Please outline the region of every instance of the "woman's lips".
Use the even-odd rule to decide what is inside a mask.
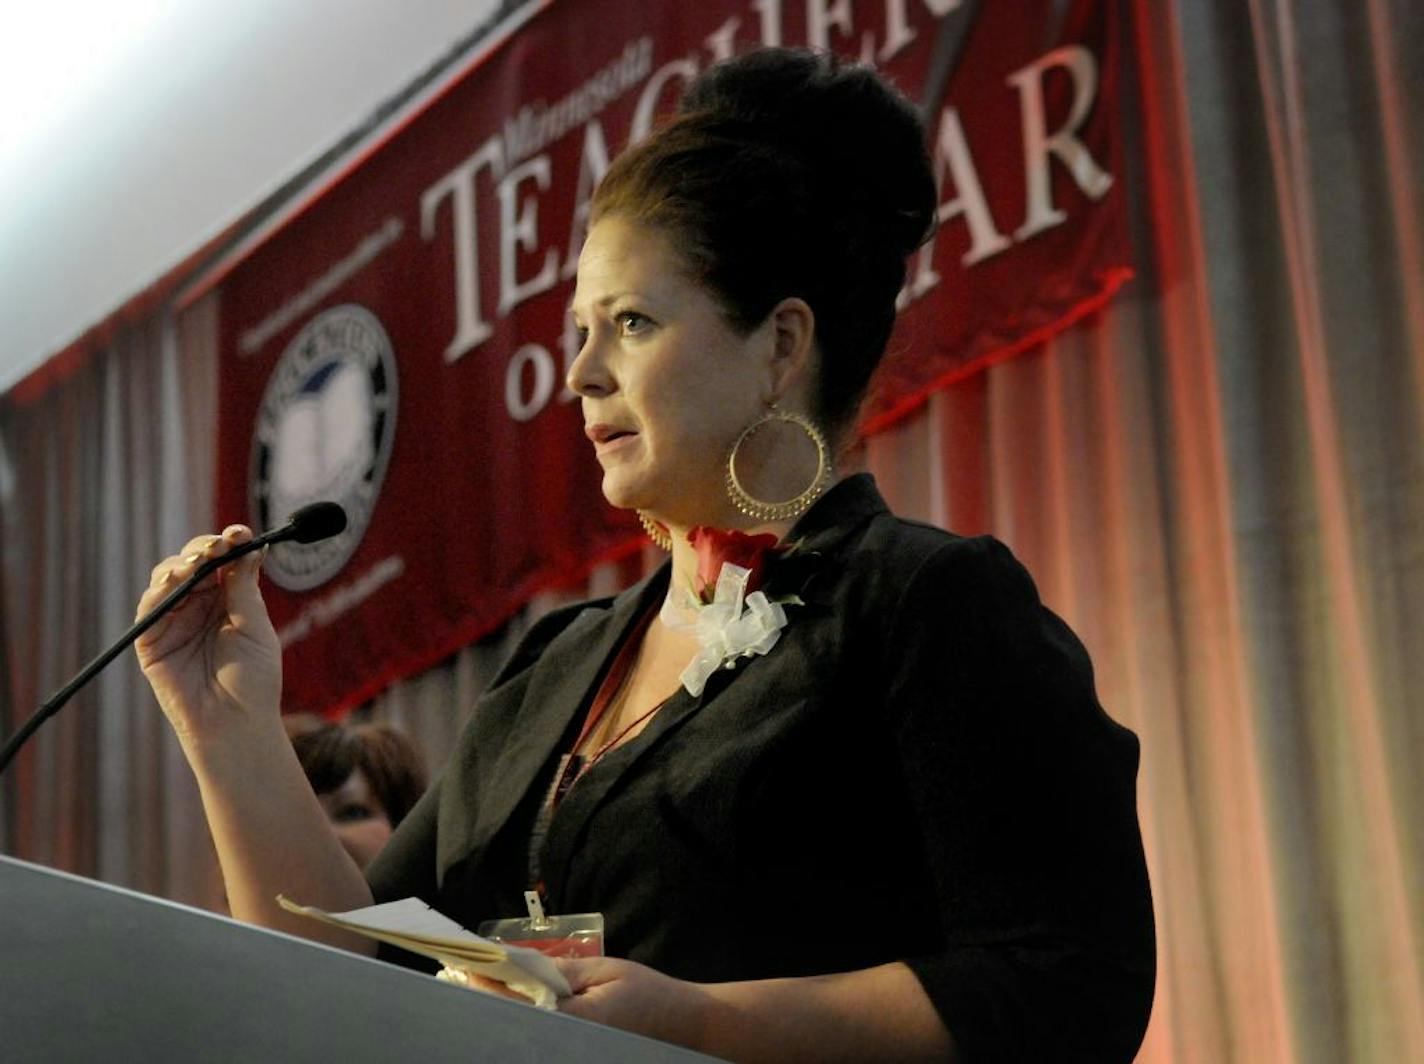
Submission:
[[[620,448],[636,437],[637,433],[631,430],[602,423],[586,426],[585,434],[594,443],[597,454],[601,455]]]

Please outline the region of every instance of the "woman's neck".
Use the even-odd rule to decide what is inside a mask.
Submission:
[[[692,523],[670,522],[651,513],[647,514],[667,528],[671,542],[672,570],[670,590],[679,588],[694,592],[698,568],[697,552],[687,538],[693,528],[705,525],[722,529],[734,529],[750,535],[771,533],[780,543],[789,533],[800,517],[777,522],[757,523],[728,506],[717,517]],[[831,490],[842,480],[856,472],[860,465],[859,454],[841,456],[844,463],[834,471],[826,490]]]
[[[672,549],[672,573],[669,588],[695,591],[698,570],[698,554],[687,538],[693,527],[669,527]],[[763,534],[774,534],[779,542],[785,538],[795,524],[795,519],[786,521],[751,525],[733,525],[725,526],[750,535]]]

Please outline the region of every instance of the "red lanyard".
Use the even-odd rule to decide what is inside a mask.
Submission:
[[[579,735],[570,752],[576,754],[596,728],[626,681],[635,661],[643,638],[651,624],[656,611],[648,610],[625,639],[616,657],[593,699]],[[650,711],[623,731],[588,761],[589,766],[605,753],[635,726],[651,715]]]
[[[614,747],[634,728],[653,715],[666,701],[660,702],[628,725],[590,757],[579,756],[578,751],[597,727],[626,681],[636,659],[641,642],[657,611],[649,609],[625,639],[593,699],[578,737],[570,751],[561,756],[552,782],[539,810],[530,842],[529,859],[529,880],[542,897],[546,893],[539,869],[540,852],[555,810],[577,780]]]

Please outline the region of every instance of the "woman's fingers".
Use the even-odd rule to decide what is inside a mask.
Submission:
[[[164,559],[152,569],[149,585],[142,594],[137,605],[136,616],[142,616],[152,609],[192,572],[193,566],[181,556],[175,555]]]
[[[234,547],[253,539],[253,531],[245,525],[235,524],[227,526],[221,533],[209,533],[196,536],[189,540],[177,554],[181,559],[196,565],[225,554]]]
[[[222,536],[210,533],[193,537],[178,551],[178,555],[186,560],[201,560],[208,553],[214,545],[222,542]]]
[[[206,533],[193,537],[178,551],[176,556],[186,562],[198,564],[226,553],[234,547],[251,540],[253,536],[251,529],[244,525],[236,524],[227,526],[221,533]]]
[[[151,571],[149,585],[138,602],[137,616],[141,616],[153,608],[177,586],[193,575],[199,566],[213,558],[221,556],[240,544],[250,541],[254,537],[251,529],[244,525],[230,525],[220,533],[208,533],[193,537],[176,553],[160,561]],[[210,585],[205,581],[204,586],[194,590],[195,596],[216,586],[216,580]]]
[[[141,635],[135,645],[137,657],[163,708],[185,743],[251,718],[249,711],[275,710],[279,702],[281,682],[280,647],[256,585],[262,554],[251,551],[192,584],[191,592]],[[194,537],[178,552],[156,565],[138,607],[139,616],[149,615],[206,564],[253,540],[251,529],[233,525],[218,533]]]
[[[223,583],[227,611],[234,626],[240,631],[260,638],[275,637],[260,589],[258,579],[263,557],[262,551],[255,551],[237,562],[229,569]]]
[[[600,963],[605,958],[554,958],[554,962],[569,984],[572,993],[576,994],[602,981],[599,977],[600,971],[606,974],[607,966]]]

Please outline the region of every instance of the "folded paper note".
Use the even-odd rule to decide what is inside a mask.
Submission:
[[[566,980],[549,958],[535,949],[493,942],[474,934],[414,897],[341,913],[329,913],[315,907],[300,905],[279,894],[277,901],[285,910],[435,959],[453,971],[495,980],[530,998],[536,1006],[552,1010],[557,999],[572,992]]]

